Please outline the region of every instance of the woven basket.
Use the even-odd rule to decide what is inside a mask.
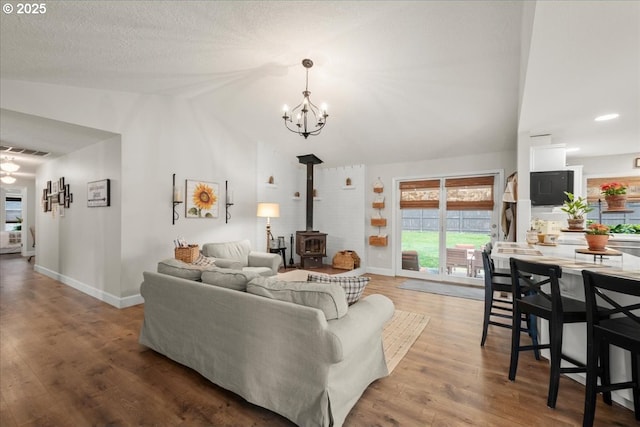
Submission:
[[[388,243],[388,239],[386,235],[384,236],[369,236],[369,245],[374,246],[387,246]]]
[[[360,259],[356,252],[347,250],[336,253],[332,260],[332,267],[338,269],[352,270],[355,268],[359,268],[360,264]]]
[[[199,254],[199,245],[190,245],[187,247],[179,247],[175,248],[175,258],[186,263],[191,263],[197,259]]]

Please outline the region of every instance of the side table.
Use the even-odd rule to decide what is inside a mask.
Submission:
[[[282,257],[283,261],[284,269],[288,268],[287,267],[286,254],[286,246],[283,247],[269,248],[269,252],[272,253],[280,253]]]

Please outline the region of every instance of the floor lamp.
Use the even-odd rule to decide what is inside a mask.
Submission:
[[[275,203],[258,203],[257,212],[257,217],[267,217],[266,230],[266,238],[267,252],[270,252],[270,242],[273,237],[271,232],[270,219],[271,217],[275,218],[279,217],[279,204]]]

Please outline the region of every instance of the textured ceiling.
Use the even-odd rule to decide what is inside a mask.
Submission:
[[[581,61],[587,55],[598,56],[600,64],[638,66],[638,2],[588,2],[587,8],[572,2],[541,2],[535,19],[529,64],[532,79],[522,92],[532,103],[525,108],[518,128],[519,88],[522,34],[527,45],[529,35],[522,25],[523,2],[445,1],[342,2],[216,1],[60,1],[47,3],[47,14],[38,16],[1,15],[0,68],[1,78],[185,97],[205,106],[216,121],[248,138],[273,144],[278,151],[291,156],[314,152],[329,166],[364,163],[373,164],[449,157],[515,148],[518,129],[522,132],[554,131],[569,145],[581,142],[572,138],[575,115],[592,117],[592,112],[581,107],[585,99],[572,99],[576,92],[587,90],[576,81],[576,71],[594,86],[611,70],[606,65],[591,71]],[[280,118],[282,104],[297,105],[304,87],[304,71],[299,61],[307,56],[316,62],[310,73],[311,100],[329,105],[329,122],[321,135],[306,140],[285,130]],[[626,134],[638,138],[638,83],[625,72],[618,86],[626,85],[628,113],[635,114],[636,129],[627,128]],[[609,32],[609,26],[616,27],[615,36],[628,38],[618,50],[590,45],[591,40]],[[596,21],[605,3],[614,5],[605,22]],[[627,139],[611,150],[636,151]],[[6,127],[12,123],[1,116],[3,146]],[[565,25],[578,25],[579,38]],[[561,55],[562,68],[549,64]],[[616,95],[603,108],[616,107]],[[567,79],[573,84],[566,95],[563,89]],[[555,17],[552,7],[559,7],[560,19]]]

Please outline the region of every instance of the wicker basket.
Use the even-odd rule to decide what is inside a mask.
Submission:
[[[385,236],[369,236],[369,245],[374,246],[387,246],[388,242],[386,234]]]
[[[190,245],[187,247],[179,247],[175,248],[175,258],[186,263],[191,263],[197,259],[199,254],[199,247],[196,243],[196,245]]]
[[[387,224],[387,222],[386,218],[371,218],[371,226],[380,227],[385,227]]]
[[[355,268],[359,268],[360,264],[360,259],[356,252],[348,250],[344,250],[346,251],[341,251],[335,254],[332,260],[332,267],[338,269],[352,270]]]

